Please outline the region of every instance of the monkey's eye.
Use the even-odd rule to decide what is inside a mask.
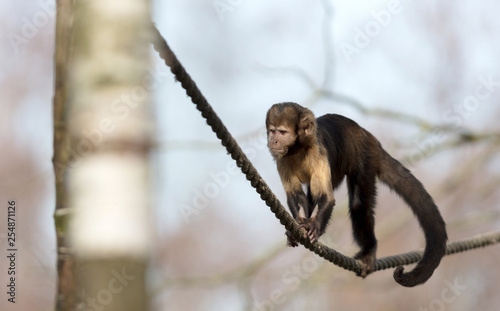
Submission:
[[[285,130],[279,130],[279,133],[283,135],[287,133],[287,131]]]
[[[268,132],[272,134],[273,134],[277,131],[274,129],[269,129]]]

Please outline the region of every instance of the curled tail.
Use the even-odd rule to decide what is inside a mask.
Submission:
[[[446,247],[447,235],[444,221],[439,211],[432,198],[424,188],[420,181],[413,176],[403,165],[389,155],[387,152],[383,151],[381,167],[379,179],[402,197],[411,208],[418,220],[425,235],[426,245],[424,253],[422,258],[414,269],[406,273],[403,272],[404,268],[400,266],[394,271],[394,278],[398,284],[408,287],[412,287],[423,283],[429,279],[439,264],[446,251]]]

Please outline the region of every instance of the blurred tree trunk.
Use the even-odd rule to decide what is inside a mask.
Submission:
[[[79,274],[78,291],[83,297],[83,310],[149,310],[148,302],[146,298],[145,273],[149,257],[151,237],[149,220],[150,198],[148,153],[149,153],[152,128],[149,107],[150,100],[147,70],[150,64],[150,46],[151,38],[150,3],[146,0],[76,0],[74,10],[74,46],[69,64],[68,131],[71,154],[68,166],[68,204],[73,210],[70,226],[70,241],[77,258]]]
[[[57,270],[58,276],[56,294],[56,310],[61,311],[66,311],[75,310],[79,300],[76,292],[77,272],[74,256],[69,251],[66,238],[67,232],[67,227],[68,209],[66,197],[66,190],[64,181],[69,155],[69,142],[67,134],[66,119],[66,111],[65,106],[67,98],[68,64],[71,48],[71,35],[73,27],[73,12],[74,0],[57,1],[56,33],[55,44],[55,89],[53,103],[53,113],[54,131],[53,146],[54,150],[53,159],[53,164],[54,168],[56,197],[54,218],[56,230],[57,242]]]

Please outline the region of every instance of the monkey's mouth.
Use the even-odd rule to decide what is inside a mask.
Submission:
[[[270,149],[271,155],[272,155],[274,159],[281,159],[285,156],[286,152],[286,150],[282,149]]]
[[[281,148],[271,147],[269,147],[270,150],[273,155],[281,155],[285,153],[285,149]]]

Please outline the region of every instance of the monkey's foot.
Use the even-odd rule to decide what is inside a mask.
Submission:
[[[375,270],[375,263],[376,257],[374,253],[362,254],[360,251],[354,258],[360,261],[362,267],[360,272],[356,274],[358,275],[357,276],[364,278],[369,274]]]

